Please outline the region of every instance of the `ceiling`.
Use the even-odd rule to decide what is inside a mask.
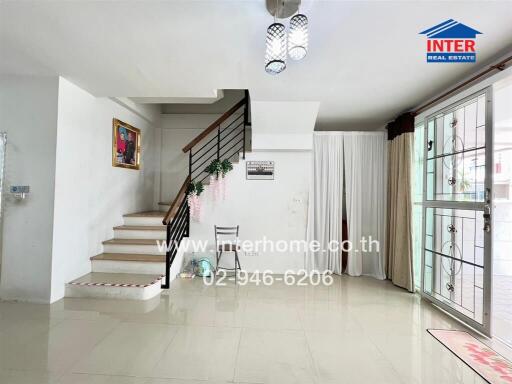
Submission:
[[[244,98],[245,94],[245,90],[219,90],[219,92],[223,97],[217,101],[210,103],[198,103],[197,101],[191,100],[187,103],[177,102],[175,101],[171,103],[161,103],[160,107],[161,113],[168,114],[222,114],[228,110]]]
[[[249,89],[252,99],[258,101],[312,101],[320,103],[316,129],[378,129],[397,114],[415,106],[481,67],[490,60],[512,50],[512,1],[470,1],[303,1],[302,11],[310,18],[310,47],[308,55],[302,62],[289,62],[286,71],[275,77],[264,72],[265,30],[272,21],[262,0],[218,1],[54,1],[40,0],[36,1],[1,1],[0,6],[0,73],[61,75],[95,95],[138,98],[167,98],[213,98],[217,89]],[[425,37],[418,32],[451,18],[483,32],[477,39],[477,64],[425,64]]]

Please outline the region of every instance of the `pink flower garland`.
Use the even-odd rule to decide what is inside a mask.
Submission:
[[[201,201],[195,192],[193,192],[189,194],[187,198],[187,202],[189,207],[190,215],[193,220],[197,222],[200,222],[201,218]]]

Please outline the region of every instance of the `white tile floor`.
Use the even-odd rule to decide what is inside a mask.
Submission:
[[[169,293],[146,302],[78,299],[64,299],[52,305],[40,305],[0,302],[0,384],[37,384],[50,383],[73,384],[149,384],[250,383],[394,383],[426,383],[430,384],[485,383],[474,372],[426,333],[425,328],[461,328],[460,325],[419,298],[393,286],[389,283],[366,278],[336,277],[333,286],[286,286],[281,282],[272,286],[206,287],[200,279],[175,281]]]
[[[492,309],[493,317],[493,334],[502,339],[511,345],[512,345],[512,276],[507,276],[493,275],[493,305]]]

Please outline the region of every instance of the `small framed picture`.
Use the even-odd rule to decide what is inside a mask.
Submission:
[[[246,180],[274,180],[274,161],[246,161]]]
[[[115,167],[120,167],[138,170],[140,167],[140,146],[141,134],[140,129],[134,127],[117,119],[113,118],[113,136],[112,159],[112,165]]]

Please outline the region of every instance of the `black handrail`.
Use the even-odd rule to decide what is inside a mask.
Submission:
[[[166,227],[166,267],[165,278],[162,284],[162,289],[168,289],[170,284],[170,268],[177,254],[180,244],[184,237],[188,237],[190,232],[190,213],[187,198],[187,191],[190,183],[199,179],[203,181],[207,178],[208,174],[200,178],[205,173],[205,168],[208,163],[215,159],[223,160],[223,158],[229,159],[242,151],[242,158],[245,159],[246,137],[246,129],[249,124],[249,100],[248,93],[246,90],[244,99],[236,104],[187,145],[182,151],[189,153],[189,172],[188,176],[164,218],[163,223]],[[238,112],[242,112],[224,127],[221,125]],[[230,152],[234,152],[226,157]],[[195,150],[200,145],[202,146]]]

